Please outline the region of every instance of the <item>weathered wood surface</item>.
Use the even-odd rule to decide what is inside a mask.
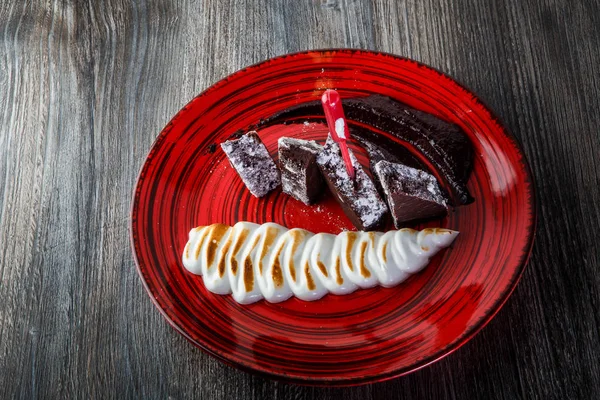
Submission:
[[[517,0],[496,1],[294,0],[285,1],[177,0],[33,1],[7,0],[0,2],[0,360],[0,398],[275,398],[279,399],[464,398],[600,398],[600,252],[597,245],[600,220],[600,5],[597,1]],[[469,343],[442,361],[404,378],[359,388],[331,389],[299,387],[266,380],[228,367],[199,351],[171,329],[151,303],[134,268],[128,237],[129,210],[134,179],[155,137],[172,115],[204,88],[240,68],[272,56],[307,48],[352,47],[382,50],[414,58],[449,73],[481,96],[522,142],[536,178],[539,203],[538,234],[531,261],[515,293],[493,321]]]

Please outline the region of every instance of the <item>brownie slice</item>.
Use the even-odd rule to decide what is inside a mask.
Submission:
[[[312,204],[316,201],[323,191],[324,187],[324,181],[320,170],[316,162],[317,156],[324,148],[315,141],[310,141],[285,137],[281,137],[278,141],[278,148],[281,173],[282,191],[286,193],[308,205]]]
[[[262,197],[275,188],[280,185],[280,173],[275,163],[269,154],[266,148],[255,131],[251,131],[236,140],[227,141],[221,144],[221,147],[227,156],[231,164],[235,169],[250,192],[257,197]]]
[[[373,182],[363,169],[350,149],[350,155],[355,171],[355,179],[351,179],[346,169],[339,146],[329,134],[323,150],[317,157],[317,163],[329,188],[347,216],[359,230],[368,231],[383,227],[387,214],[387,208],[377,191]]]
[[[403,223],[410,221],[446,216],[448,210],[445,196],[434,176],[424,171],[396,163],[392,163],[384,160],[378,162],[375,166],[375,173],[378,177],[381,184],[396,228],[400,228]]]

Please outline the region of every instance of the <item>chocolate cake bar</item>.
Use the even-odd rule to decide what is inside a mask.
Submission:
[[[402,224],[406,222],[444,216],[448,213],[446,199],[435,177],[427,172],[396,163],[392,163],[384,160],[376,163],[374,173],[378,176],[396,228],[400,228]]]
[[[275,188],[280,185],[280,173],[275,163],[269,154],[266,148],[255,131],[251,131],[236,140],[230,140],[221,144],[221,147],[227,156],[231,164],[235,169],[250,192],[257,197],[262,197]]]
[[[323,150],[317,157],[317,162],[329,188],[347,216],[359,230],[367,231],[383,227],[387,214],[387,208],[377,191],[373,182],[363,169],[350,149],[350,155],[355,171],[355,179],[351,179],[346,169],[339,146],[329,134]]]
[[[282,137],[278,141],[279,160],[281,169],[281,179],[283,192],[288,194],[308,205],[313,204],[323,192],[324,186],[324,181],[320,170],[316,162],[317,156],[324,148],[316,142],[292,138]]]

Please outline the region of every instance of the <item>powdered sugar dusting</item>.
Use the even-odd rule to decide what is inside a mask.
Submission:
[[[306,151],[316,155],[322,151],[323,147],[314,141],[310,141],[301,139],[286,137],[280,137],[278,140],[278,147],[281,148],[289,149],[293,147],[299,148]]]

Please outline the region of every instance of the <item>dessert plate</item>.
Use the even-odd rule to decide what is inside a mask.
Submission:
[[[244,69],[216,83],[185,106],[160,133],[141,170],[135,190],[131,218],[131,241],[139,273],[151,299],[170,324],[191,342],[226,363],[270,377],[303,384],[330,385],[352,385],[384,380],[414,371],[444,357],[462,345],[491,320],[514,289],[524,269],[531,250],[536,220],[534,190],[528,165],[515,139],[509,135],[491,111],[473,94],[447,76],[418,62],[388,54],[354,50],[321,50],[281,56]],[[476,202],[455,209],[446,219],[414,227],[436,226],[461,231],[452,248],[437,255],[425,270],[396,287],[361,290],[345,296],[327,295],[319,301],[305,302],[294,298],[275,305],[263,301],[250,305],[239,305],[229,296],[214,295],[206,290],[200,276],[192,275],[182,267],[181,254],[191,228],[218,222],[231,225],[239,221],[270,222],[311,231],[336,233],[353,227],[330,195],[314,206],[306,206],[277,190],[258,200],[250,194],[218,145],[239,130],[246,130],[273,114],[298,103],[317,99],[328,88],[337,89],[344,98],[380,93],[460,125],[474,144],[476,158],[468,187]],[[276,156],[279,136],[324,140],[327,130],[323,124],[306,123],[259,127],[257,131],[270,152]],[[369,162],[358,146],[352,147],[366,167]]]

